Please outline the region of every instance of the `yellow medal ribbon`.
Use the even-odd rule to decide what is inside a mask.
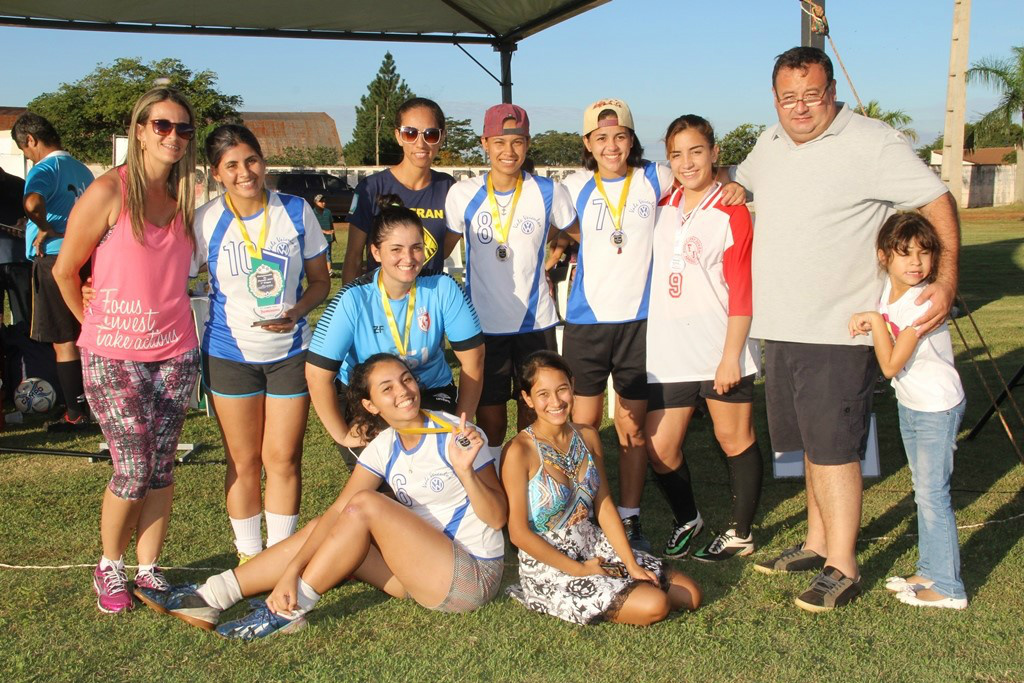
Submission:
[[[383,309],[397,350],[400,356],[405,356],[408,348],[413,317],[415,312],[416,292],[416,285],[414,281],[409,294],[409,299],[407,305],[405,324],[404,338],[400,335],[390,302],[382,280],[382,271],[378,276],[378,286],[380,291]]]
[[[421,413],[426,419],[440,425],[437,427],[422,427],[401,429],[397,430],[400,434],[412,435],[410,434],[431,434],[451,432],[456,432],[456,426],[448,422],[429,412],[422,410]]]
[[[225,193],[224,198],[228,207],[238,222],[241,234],[251,258],[255,259],[262,258],[262,252],[266,243],[268,232],[268,217],[267,219],[268,197],[266,191],[263,191],[262,204],[263,221],[258,244],[253,243],[248,233],[243,219],[233,205],[229,194]]]
[[[500,208],[497,202],[491,174],[489,171],[487,177],[487,192],[493,220],[493,224],[497,239],[499,244],[506,244],[515,214],[515,209],[521,195],[523,186],[522,172],[519,174],[510,207],[507,225],[503,224],[500,217]]]
[[[613,207],[604,189],[604,185],[600,175],[600,171],[595,172],[594,177],[596,187],[605,202],[612,220],[614,229],[618,231],[622,231],[623,218],[623,214],[629,191],[633,174],[633,169],[627,166],[627,171],[617,207]]]

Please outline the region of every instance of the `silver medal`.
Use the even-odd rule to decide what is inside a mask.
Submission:
[[[610,236],[610,241],[613,246],[621,250],[621,249],[626,243],[627,237],[624,231],[620,230],[614,230]]]
[[[512,251],[508,245],[504,243],[500,243],[496,248],[496,256],[499,261],[504,262],[508,260],[512,255]]]

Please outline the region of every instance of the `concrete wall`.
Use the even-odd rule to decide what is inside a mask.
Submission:
[[[962,199],[962,206],[967,208],[999,206],[1013,203],[1015,184],[1015,166],[1006,164],[1000,165],[965,165],[962,169],[962,183],[964,195]],[[941,166],[932,166],[933,170],[938,174]]]

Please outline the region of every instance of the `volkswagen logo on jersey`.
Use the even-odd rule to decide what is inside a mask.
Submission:
[[[636,210],[636,214],[641,218],[647,218],[652,214],[653,204],[646,202],[640,202]]]
[[[440,493],[444,489],[445,483],[443,478],[436,475],[431,477],[428,482],[428,486],[432,492],[436,493]]]
[[[520,224],[520,228],[523,234],[528,235],[532,234],[538,225],[533,220],[529,219],[523,219]]]

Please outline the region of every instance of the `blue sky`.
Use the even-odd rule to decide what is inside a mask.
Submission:
[[[775,116],[770,93],[770,73],[774,56],[799,42],[800,13],[797,0],[735,0],[729,3],[688,0],[616,0],[523,41],[513,59],[514,100],[529,110],[534,133],[550,129],[577,131],[585,105],[602,97],[626,99],[633,111],[639,136],[651,158],[663,158],[661,139],[668,121],[682,113],[698,113],[712,120],[720,136],[742,122],[771,123]],[[81,78],[97,65],[122,57],[139,57],[146,61],[176,56],[194,70],[211,69],[219,75],[220,90],[244,97],[243,111],[325,111],[335,119],[343,142],[350,138],[355,107],[389,49],[401,73],[416,94],[437,99],[451,118],[471,118],[478,131],[485,108],[501,99],[499,85],[454,46],[257,38],[163,36],[0,28],[0,41],[8,55],[24,55],[21,69],[8,68],[0,81],[0,105],[21,106],[39,94]],[[827,0],[827,11],[833,39],[863,101],[878,99],[884,109],[901,109],[911,115],[922,141],[930,141],[942,130],[953,0]],[[1024,3],[1020,0],[983,0],[973,3],[969,58],[1008,57],[1010,46],[1024,44]],[[968,121],[994,107],[998,95],[983,86],[968,87]],[[466,48],[497,74],[498,55],[485,47]],[[836,64],[839,98],[852,101],[852,95]]]

